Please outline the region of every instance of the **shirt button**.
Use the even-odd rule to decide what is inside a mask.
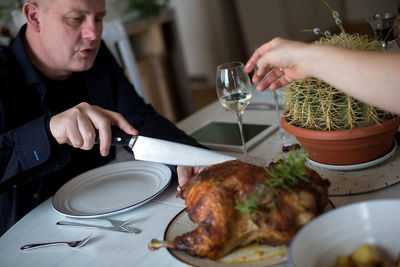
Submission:
[[[39,194],[37,193],[36,193],[32,196],[36,199],[40,198],[39,197]]]

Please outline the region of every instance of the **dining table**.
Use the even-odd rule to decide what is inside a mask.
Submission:
[[[83,228],[63,227],[55,223],[64,220],[96,223],[106,225],[101,219],[81,219],[71,218],[57,211],[53,206],[53,198],[49,198],[27,214],[0,237],[0,267],[35,266],[45,267],[62,266],[135,266],[188,266],[188,264],[181,261],[172,255],[167,249],[163,248],[153,251],[149,249],[148,245],[153,238],[163,240],[166,229],[173,218],[185,208],[185,201],[177,196],[177,182],[174,178],[163,191],[154,198],[141,206],[113,215],[112,218],[123,221],[134,216],[133,225],[142,231],[138,234],[117,232]],[[274,100],[271,93],[254,91],[250,105],[245,110],[243,119],[244,123],[279,125],[279,117],[275,109]],[[328,197],[335,208],[367,200],[400,198],[400,185],[396,180],[381,186],[360,192],[353,191],[346,194],[333,194]],[[229,122],[237,123],[231,112],[223,108],[219,101],[215,101],[175,124],[186,133],[190,134],[201,126],[210,121]],[[274,141],[272,137],[279,133],[275,132],[267,136],[249,151],[250,156],[261,157],[268,162],[274,161],[282,152],[282,143]],[[24,244],[66,240],[78,240],[85,237],[91,233],[91,239],[83,247],[76,249],[65,246],[56,246],[26,251],[20,249]],[[135,160],[124,148],[118,148],[116,159],[110,164]],[[231,151],[219,151],[224,154],[240,157],[242,153]],[[341,172],[334,172],[340,176],[347,176]],[[296,143],[295,137],[291,136],[291,142]],[[356,172],[362,174],[363,169]],[[376,179],[381,179],[378,174]]]

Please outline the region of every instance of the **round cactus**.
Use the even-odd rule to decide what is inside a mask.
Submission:
[[[285,106],[285,118],[289,123],[299,127],[318,130],[345,130],[369,126],[381,123],[395,116],[391,113],[385,112],[379,109],[358,100],[347,95],[341,91],[322,81],[314,78],[295,81],[285,86],[284,98]],[[382,50],[381,42],[376,41],[372,41],[365,35],[343,33],[339,35],[334,35],[330,38],[321,38],[313,43],[320,45],[327,44],[345,48],[375,51]]]

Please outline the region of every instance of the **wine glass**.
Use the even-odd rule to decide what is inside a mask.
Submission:
[[[275,134],[269,138],[269,141],[282,145],[282,146],[288,144],[292,143],[292,139],[290,135],[282,128],[281,117],[280,107],[278,94],[276,90],[269,89],[268,91],[270,91],[273,97],[274,101],[274,106],[276,114],[278,126],[278,130],[276,134]],[[269,73],[268,72],[264,78],[265,79],[272,71],[272,69]],[[254,73],[257,72],[257,66],[255,66]]]
[[[265,166],[265,160],[261,158],[249,157],[244,136],[243,125],[242,121],[244,110],[250,102],[252,95],[252,86],[248,74],[244,70],[244,65],[240,62],[229,62],[218,66],[217,69],[216,88],[218,97],[221,104],[227,109],[232,112],[237,120],[238,124],[243,148],[244,156],[240,160],[260,166]]]
[[[270,138],[270,141],[284,145],[292,142],[290,135],[282,128],[281,117],[280,107],[278,98],[278,94],[276,90],[270,90],[270,91],[272,94],[274,100],[275,110],[278,122],[278,130],[276,134]]]

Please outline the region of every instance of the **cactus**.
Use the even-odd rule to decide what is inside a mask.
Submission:
[[[370,126],[381,123],[394,117],[394,115],[362,102],[345,94],[341,91],[322,81],[315,78],[295,81],[285,86],[284,98],[285,106],[285,119],[291,124],[303,128],[327,131],[338,130],[346,130]],[[376,41],[372,41],[365,35],[343,33],[339,35],[334,35],[330,38],[321,38],[313,43],[320,45],[327,44],[345,48],[375,51],[382,50],[381,42]]]

